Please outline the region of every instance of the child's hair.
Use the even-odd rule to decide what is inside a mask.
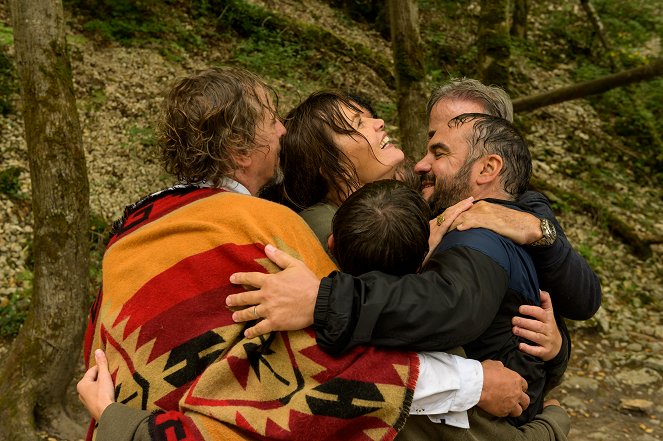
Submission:
[[[407,157],[395,168],[395,174],[394,179],[403,182],[407,186],[419,192],[421,188],[421,176],[414,171],[414,167],[416,163],[412,160]]]
[[[414,273],[418,271],[428,251],[429,226],[430,210],[428,205],[417,191],[396,180],[380,180],[365,185],[348,197],[335,214],[332,225],[333,241],[332,253],[342,271],[355,275],[377,270],[388,274],[399,275]]]

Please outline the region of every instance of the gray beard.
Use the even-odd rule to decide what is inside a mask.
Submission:
[[[429,204],[433,213],[438,213],[462,200],[471,196],[470,185],[469,179],[472,166],[474,161],[465,163],[457,173],[453,177],[436,178],[435,183],[434,190],[429,200]]]
[[[276,186],[280,184],[284,181],[284,173],[282,169],[279,163],[279,165],[275,167],[274,173],[272,179],[267,183],[259,190],[258,194],[262,193],[265,190],[271,187]]]

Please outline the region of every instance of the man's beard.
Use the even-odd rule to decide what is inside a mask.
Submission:
[[[273,175],[270,181],[265,184],[259,191],[259,195],[260,194],[271,188],[279,185],[283,183],[284,179],[284,173],[279,163],[275,167]]]
[[[472,166],[475,161],[470,161],[463,164],[456,174],[451,177],[434,178],[435,180],[434,190],[428,201],[430,208],[431,206],[432,213],[436,214],[464,199],[471,197],[470,180],[470,175]]]

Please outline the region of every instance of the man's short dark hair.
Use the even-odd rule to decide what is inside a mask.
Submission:
[[[449,127],[458,127],[468,123],[473,123],[473,128],[467,140],[469,151],[466,163],[474,161],[484,156],[495,154],[499,155],[503,160],[503,167],[500,173],[501,183],[505,192],[516,198],[527,190],[532,173],[532,159],[527,143],[517,128],[511,123],[505,119],[489,115],[476,113],[467,113],[458,116],[449,121]]]
[[[332,226],[334,241],[332,252],[341,270],[350,274],[357,275],[376,270],[393,275],[401,275],[413,273],[418,271],[428,251],[430,209],[419,193],[401,182],[394,180],[380,180],[365,185],[348,197],[335,214]]]

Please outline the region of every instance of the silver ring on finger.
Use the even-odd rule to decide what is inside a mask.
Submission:
[[[260,319],[261,318],[258,314],[257,311],[257,306],[259,305],[254,305],[253,312],[253,314],[256,320]]]

